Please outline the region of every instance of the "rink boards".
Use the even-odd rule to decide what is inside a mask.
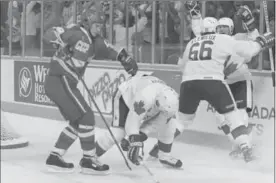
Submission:
[[[50,119],[64,120],[51,100],[45,95],[44,86],[45,78],[49,70],[49,59],[30,59],[14,58],[12,59],[1,57],[1,101],[3,110],[9,112]],[[93,65],[92,64],[88,67],[84,77],[86,83],[90,91],[98,105],[101,111],[109,122],[112,110],[111,104],[112,96],[118,85],[129,77],[122,68],[118,62],[95,61]],[[271,79],[270,73],[265,73],[253,72],[254,92],[254,108],[250,115],[250,122],[256,126],[257,138],[263,139],[274,138],[275,104],[275,97]],[[195,122],[180,140],[190,143],[223,148],[227,147],[224,142],[226,140],[222,133],[217,127],[213,108],[205,102],[202,102],[197,112]],[[179,91],[179,87],[181,80],[181,75],[176,66],[160,65],[153,65],[141,64],[139,74],[151,74],[156,76],[165,81],[177,91]],[[87,101],[95,112],[98,113],[92,103],[82,85],[78,86],[84,95]],[[100,127],[105,127],[97,114],[97,125]]]

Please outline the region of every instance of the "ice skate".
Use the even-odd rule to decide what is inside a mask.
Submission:
[[[229,155],[232,159],[236,159],[244,157],[243,156],[243,154],[241,148],[237,145],[233,145],[232,148],[232,150],[229,154]]]
[[[168,167],[173,168],[177,168],[177,169],[181,168],[183,164],[181,160],[175,158],[168,154],[164,154],[161,156],[159,156],[159,162],[165,166]]]
[[[253,152],[253,148],[246,147],[242,149],[243,157],[244,157],[244,161],[247,162],[247,163],[257,159],[257,155],[256,157]]]
[[[64,161],[64,160],[58,153],[52,152],[48,157],[46,161],[46,164],[48,168],[48,171],[53,172],[59,172],[72,173],[74,170],[74,164],[72,163],[68,163]]]
[[[105,175],[109,173],[109,166],[100,162],[99,163],[98,157],[94,156],[92,157],[83,157],[80,162],[81,173],[86,174],[92,174]]]

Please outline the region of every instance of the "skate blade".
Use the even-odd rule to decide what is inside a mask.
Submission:
[[[74,173],[75,171],[75,169],[73,168],[71,169],[67,168],[63,168],[52,165],[47,165],[47,171],[53,173]]]
[[[180,167],[174,167],[166,164],[160,163],[162,166],[168,169],[179,170],[184,170],[183,167],[184,166]]]
[[[80,167],[80,173],[88,175],[103,175],[101,176],[109,175],[110,174],[110,170],[104,171],[98,171],[86,168]]]

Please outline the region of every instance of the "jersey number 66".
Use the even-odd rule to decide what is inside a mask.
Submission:
[[[212,52],[212,48],[208,46],[215,44],[214,43],[214,42],[210,40],[208,40],[201,42],[202,43],[198,42],[194,43],[190,48],[189,53],[189,59],[192,60],[196,61],[201,60],[211,60]]]

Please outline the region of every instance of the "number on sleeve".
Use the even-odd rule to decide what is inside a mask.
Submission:
[[[213,41],[209,40],[206,41],[204,41],[201,43],[197,42],[193,44],[190,48],[189,53],[189,59],[194,61],[205,60],[210,60],[212,56],[212,49],[211,47],[207,47],[214,44]]]

